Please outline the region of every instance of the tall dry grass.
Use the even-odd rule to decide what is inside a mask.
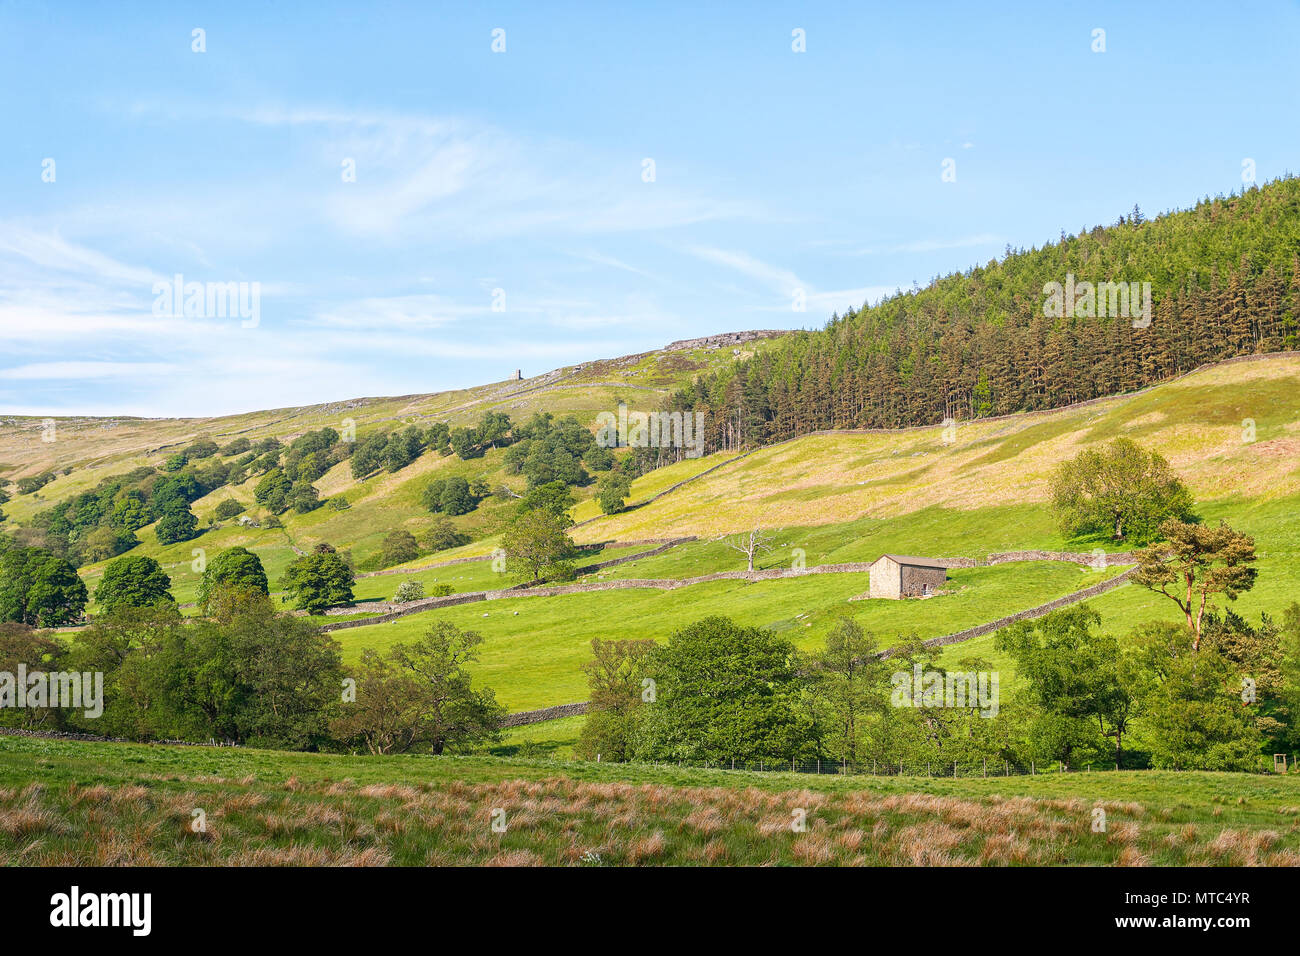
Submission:
[[[0,862],[9,865],[264,865],[309,866],[431,865],[549,866],[636,865],[856,865],[934,866],[1091,864],[1096,865],[1296,865],[1300,860],[1300,824],[1281,814],[1284,827],[1267,829],[1175,822],[1139,802],[996,796],[973,799],[923,793],[821,792],[578,781],[566,779],[356,785],[353,781],[280,782],[175,776],[122,785],[0,788]],[[1094,807],[1106,810],[1106,827],[1094,833]],[[200,810],[206,825],[196,829],[195,812]]]

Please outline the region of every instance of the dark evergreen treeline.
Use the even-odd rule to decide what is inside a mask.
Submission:
[[[1087,229],[1042,248],[1008,251],[1004,259],[936,280],[924,289],[900,292],[877,305],[833,317],[823,330],[793,335],[780,347],[705,376],[672,396],[671,408],[707,412],[707,451],[765,444],[824,428],[903,427],[1055,407],[1147,386],[1207,363],[1242,355],[1300,348],[1300,180],[1290,177],[1234,195],[1203,200],[1193,208],[1146,220],[1138,209],[1110,226]],[[1144,328],[1136,303],[1131,317],[1092,316],[1084,304],[1058,318],[1045,315],[1046,283],[1066,283],[1069,274],[1078,282],[1151,283],[1151,322]]]

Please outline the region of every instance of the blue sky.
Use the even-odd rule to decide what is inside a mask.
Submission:
[[[1297,166],[1296,4],[1004,4],[998,13],[970,4],[211,4],[19,3],[0,2],[0,413],[198,415],[467,386],[662,346],[675,339],[739,329],[820,327],[833,312],[1059,235],[1113,219],[1139,202],[1147,215],[1241,187],[1245,158],[1261,183]],[[180,273],[188,283],[260,283],[260,319],[156,314],[154,285]],[[505,30],[505,52],[492,52],[493,29]],[[793,30],[804,30],[807,52],[792,51]],[[192,51],[194,29],[203,29],[206,52]],[[1096,29],[1105,30],[1105,53],[1092,52]],[[344,161],[355,161],[356,182],[344,182]]]

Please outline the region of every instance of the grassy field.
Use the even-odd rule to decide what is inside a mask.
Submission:
[[[383,649],[418,636],[434,616],[477,630],[486,638],[475,673],[513,711],[586,699],[581,665],[590,657],[590,639],[619,636],[663,640],[683,623],[720,613],[744,623],[786,631],[801,649],[817,648],[839,615],[850,615],[887,646],[908,633],[928,638],[958,631],[1085,588],[1115,574],[1063,563],[1025,562],[951,571],[947,594],[924,601],[850,600],[868,590],[867,574],[849,573],[757,582],[715,581],[670,591],[633,589],[548,597],[523,597],[447,609],[337,633],[349,660],[367,646]],[[1013,546],[1059,549],[1069,545],[1053,527],[1047,505],[1033,504],[964,511],[930,508],[889,521],[868,518],[855,523],[786,530],[777,536],[777,549],[758,562],[759,567],[789,567],[793,547],[804,546],[808,565],[869,560],[883,552],[913,549],[940,556],[955,556],[964,542],[993,540],[995,547],[970,550],[980,554]],[[1256,623],[1263,612],[1276,616],[1300,595],[1300,567],[1291,544],[1300,539],[1300,496],[1254,500],[1226,499],[1201,505],[1206,520],[1224,518],[1257,538],[1259,583],[1232,607]],[[610,568],[589,580],[692,577],[717,571],[743,569],[743,559],[720,541],[681,544],[662,555]],[[1179,613],[1169,600],[1129,584],[1090,601],[1103,616],[1103,626],[1122,637],[1147,620],[1177,620]],[[1004,689],[1013,687],[1014,667],[994,646],[994,634],[947,647],[943,658],[950,663],[971,656],[988,660],[1003,673]],[[453,575],[490,574],[477,564],[449,568]]]
[[[543,757],[560,760],[573,759],[575,746],[586,718],[582,715],[509,728],[504,731],[502,742],[487,748],[491,755],[503,757]]]
[[[508,588],[518,583],[518,579],[503,571],[494,570],[492,561],[474,561],[400,574],[382,574],[358,579],[353,590],[360,607],[367,601],[386,601],[392,598],[396,588],[403,580],[414,580],[423,583],[427,591],[439,584],[449,585],[457,593]],[[591,546],[582,549],[575,563],[580,567],[649,551],[653,545],[640,545],[624,547]],[[445,560],[439,555],[431,555],[422,560],[428,563]]]
[[[978,557],[999,550],[1112,548],[1108,541],[1067,541],[1059,534],[1046,503],[1046,478],[1055,464],[1084,445],[1127,433],[1166,454],[1206,506],[1207,516],[1251,514],[1290,522],[1276,502],[1300,497],[1300,409],[1291,409],[1300,379],[1300,359],[1274,358],[1211,369],[1137,395],[1121,396],[1082,408],[962,425],[951,443],[937,429],[809,437],[750,455],[622,515],[601,517],[590,498],[574,507],[576,520],[597,519],[574,530],[575,540],[588,543],[698,535],[702,540],[654,559],[609,570],[603,577],[685,577],[744,566],[719,537],[756,526],[777,530],[777,549],[760,557],[760,568],[789,566],[799,555],[806,564],[872,560],[884,551]],[[520,478],[503,473],[499,449],[471,462],[429,454],[397,473],[353,482],[345,462],[317,482],[323,496],[344,496],[350,508],[284,516],[284,529],[254,529],[212,521],[212,508],[229,496],[251,506],[256,478],[235,489],[221,489],[195,504],[201,522],[219,524],[192,541],[162,547],[147,527],[135,552],[155,556],[173,578],[173,592],[181,603],[193,602],[199,579],[193,561],[237,544],[258,552],[273,582],[297,555],[323,540],[350,551],[360,563],[374,557],[385,534],[398,527],[422,536],[434,519],[419,504],[420,491],[431,477],[456,474],[522,487]],[[140,444],[148,434],[161,450],[178,423],[102,423],[94,429],[88,420],[64,438],[78,454],[100,455],[37,494],[17,497],[6,508],[15,521],[145,457],[108,451]],[[469,392],[377,400],[348,410],[360,424],[421,418],[455,410],[500,407],[494,396],[515,386],[486,386]],[[238,432],[291,434],[322,424],[340,405],[237,416],[218,440]],[[487,554],[500,542],[494,531],[510,504],[492,498],[456,523],[478,538],[471,546],[412,561],[414,567],[454,557]],[[734,453],[720,453],[659,469],[634,481],[630,502],[637,504],[734,457]],[[415,575],[427,584],[450,583],[460,591],[496,586],[501,576],[467,566],[452,573]],[[581,372],[587,376],[635,372],[645,381],[667,381],[680,371],[653,372],[676,352]],[[542,395],[582,396],[592,414],[611,396],[557,385],[581,384],[561,375],[551,385],[529,386],[530,402]],[[358,596],[366,601],[390,597],[387,578],[359,581]],[[1293,539],[1274,533],[1270,555],[1294,550]],[[10,430],[0,429],[0,461],[17,442]],[[81,569],[92,592],[103,570],[100,564]],[[1254,422],[1254,442],[1243,441],[1245,421]]]
[[[1055,774],[999,779],[873,778],[751,773],[514,759],[406,757],[373,758],[238,750],[81,743],[0,737],[0,861],[7,865],[628,865],[779,864],[798,865],[1295,865],[1300,863],[1300,778],[1206,773],[1127,772]],[[1093,832],[1094,809],[1105,810],[1105,832]]]
[[[915,633],[924,638],[940,636],[1002,616],[1007,608],[1031,607],[1097,582],[1118,571],[1099,572],[1069,564],[1030,563],[952,570],[948,593],[917,603],[880,600],[849,601],[869,587],[866,573],[822,575],[750,583],[731,580],[708,582],[674,590],[640,588],[545,597],[520,597],[448,608],[336,633],[347,661],[357,658],[363,648],[386,649],[399,642],[411,642],[437,618],[482,633],[481,660],[470,669],[513,712],[586,699],[586,679],[580,667],[589,659],[592,638],[645,638],[663,640],[686,622],[713,615],[726,615],[742,623],[785,631],[798,647],[818,648],[840,615],[849,614],[888,646],[901,634]]]
[[[1253,624],[1258,624],[1263,613],[1278,618],[1286,607],[1300,599],[1300,507],[1300,495],[1263,499],[1225,499],[1200,505],[1201,516],[1209,521],[1226,520],[1234,527],[1255,537],[1259,558],[1255,565],[1260,573],[1255,587],[1229,606]],[[1088,603],[1102,615],[1102,626],[1122,639],[1140,624],[1155,620],[1181,621],[1181,614],[1171,601],[1144,588],[1130,585],[1107,592]],[[1012,671],[1009,660],[994,649],[995,635],[986,635],[945,649],[944,659],[950,663],[965,656],[978,656],[991,661],[1006,674]]]

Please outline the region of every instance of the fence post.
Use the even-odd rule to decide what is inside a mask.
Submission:
[[[932,776],[932,766],[931,762],[927,762],[927,777]]]
[[[1031,758],[1031,775],[1036,775],[1036,769],[1034,761]]]
[[[987,760],[986,756],[983,760],[983,775],[986,779],[987,775]]]
[[[1009,761],[1004,761],[1004,776],[1009,777]]]
[[[954,768],[953,775],[955,779],[957,776],[957,762],[954,762]]]

